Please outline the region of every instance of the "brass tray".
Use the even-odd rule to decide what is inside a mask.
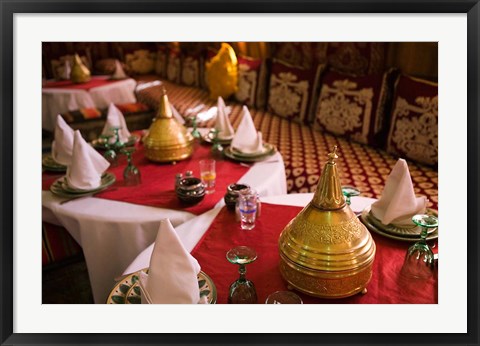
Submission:
[[[397,240],[414,242],[421,239],[420,234],[420,227],[416,226],[401,228],[396,226],[390,225],[384,225],[370,213],[371,206],[367,206],[362,212],[359,217],[362,222],[369,230],[388,238]],[[433,240],[438,238],[438,228],[436,228],[431,230],[427,236],[426,240]],[[438,217],[438,213],[432,209],[427,209],[427,214],[430,213]]]
[[[97,188],[89,190],[79,190],[70,188],[67,190],[67,185],[65,181],[65,176],[58,179],[50,186],[50,191],[54,194],[61,197],[72,198],[88,196],[101,191],[105,189],[116,181],[116,178],[114,174],[107,172],[102,175],[101,180],[101,185]]]
[[[42,155],[42,168],[47,171],[58,172],[64,172],[67,170],[67,166],[60,164],[55,161],[50,153]]]
[[[141,304],[141,292],[138,280],[139,280],[138,275],[139,271],[131,274],[124,278],[114,286],[107,299],[107,304]],[[206,296],[208,304],[216,304],[217,296],[216,288],[212,280],[208,275],[201,271],[197,276],[199,287],[199,298]],[[145,268],[141,270],[148,273],[148,268]]]

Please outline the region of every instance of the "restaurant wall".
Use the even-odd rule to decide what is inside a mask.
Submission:
[[[125,61],[125,55],[139,49],[145,49],[154,52],[161,46],[175,47],[185,52],[196,53],[211,48],[219,48],[220,42],[203,42],[199,43],[185,42],[156,43],[152,42],[44,42],[42,52],[42,72],[46,78],[53,78],[51,60],[56,59],[62,56],[77,53],[85,57],[91,66],[101,59],[112,58]],[[373,44],[382,47],[379,51],[384,55],[382,62],[384,68],[397,67],[405,74],[434,81],[438,80],[438,43],[434,42],[388,42]],[[255,58],[274,57],[279,53],[279,47],[284,43],[260,42],[229,42],[238,54]],[[316,61],[322,62],[325,53],[329,47],[335,47],[335,43],[321,43],[299,42],[291,45],[298,47],[307,62]],[[358,42],[356,46],[361,48],[370,43]]]

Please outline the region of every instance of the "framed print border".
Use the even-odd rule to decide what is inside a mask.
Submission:
[[[480,194],[478,165],[480,128],[478,122],[479,117],[480,81],[479,30],[480,5],[478,0],[426,0],[422,1],[354,0],[343,1],[319,0],[287,0],[257,1],[253,0],[167,1],[152,0],[134,1],[83,1],[47,0],[33,1],[0,0],[2,24],[0,70],[0,103],[2,108],[1,125],[0,186],[1,195],[0,218],[3,227],[0,233],[1,255],[1,311],[0,338],[2,345],[39,344],[112,344],[120,345],[157,344],[197,344],[201,340],[210,344],[388,344],[464,344],[475,345],[479,344],[478,332],[479,312],[479,279],[478,270],[480,266],[478,252],[480,246],[478,234],[478,198]],[[467,180],[469,192],[467,204],[468,222],[468,243],[467,247],[468,277],[467,334],[320,334],[311,333],[305,334],[205,334],[201,338],[196,334],[142,334],[141,339],[136,334],[91,334],[75,333],[33,334],[13,333],[14,312],[13,305],[14,290],[13,283],[13,273],[14,185],[15,177],[13,169],[14,162],[13,75],[13,47],[14,39],[13,16],[18,13],[467,13],[467,40],[468,44],[467,61],[468,74],[467,83],[468,92],[467,117],[467,154],[469,159]]]

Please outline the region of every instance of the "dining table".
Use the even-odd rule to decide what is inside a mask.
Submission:
[[[76,199],[70,199],[54,195],[49,189],[53,182],[64,177],[65,173],[54,173],[44,172],[42,176],[42,221],[63,226],[82,247],[95,303],[104,303],[116,277],[120,276],[129,264],[154,241],[162,219],[168,218],[175,228],[192,219],[201,220],[217,210],[224,203],[223,198],[227,191],[227,186],[232,183],[246,184],[255,189],[261,198],[272,195],[285,194],[287,190],[283,157],[278,151],[261,162],[242,163],[217,156],[217,185],[213,194],[208,195],[197,205],[189,206],[181,204],[175,194],[175,173],[185,174],[189,170],[199,178],[199,159],[212,157],[211,145],[207,143],[196,143],[193,156],[183,161],[162,164],[151,162],[145,158],[143,145],[140,140],[136,146],[137,150],[134,154],[134,162],[140,170],[142,180],[139,186],[124,186],[122,173],[126,165],[126,158],[121,159],[117,167],[111,167],[106,171],[116,175],[116,181],[114,185],[95,195]],[[197,240],[192,232],[190,240],[193,245]]]
[[[253,230],[242,230],[239,222],[235,222],[235,216],[221,203],[215,208],[174,228],[185,248],[198,260],[202,271],[208,275],[214,284],[217,295],[215,299],[216,303],[227,303],[230,284],[238,278],[237,268],[226,260],[226,254],[230,248],[237,246],[248,246],[256,250],[258,257],[256,261],[246,266],[246,277],[254,283],[257,291],[258,303],[264,303],[269,294],[278,291],[286,291],[292,288],[281,276],[279,268],[279,259],[278,238],[283,228],[313,199],[313,193],[303,193],[262,197],[262,211]],[[402,275],[402,268],[407,250],[412,242],[393,239],[369,230],[376,244],[376,253],[372,271],[372,278],[365,293],[339,299],[328,299],[310,296],[300,292],[296,292],[301,298],[304,304],[418,304],[438,304],[438,266],[433,269],[431,278],[424,280],[412,279]],[[153,243],[143,251],[125,268],[122,277],[147,269],[154,246]],[[350,208],[358,215],[371,206],[377,199],[359,196],[351,198]],[[431,245],[438,257],[438,243],[434,240]]]
[[[58,114],[63,114],[69,111],[94,108],[99,109],[105,109],[112,103],[136,103],[135,89],[138,84],[134,79],[130,78],[119,80],[112,80],[109,76],[101,75],[92,77],[90,81],[83,83],[74,83],[68,80],[62,81],[46,81],[42,86],[42,129],[49,131],[53,131],[55,127],[55,121]]]

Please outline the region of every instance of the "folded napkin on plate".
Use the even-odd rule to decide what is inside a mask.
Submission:
[[[171,104],[170,104],[173,116],[177,121],[178,122],[183,125],[185,122],[184,118],[182,117],[175,107]]]
[[[426,197],[416,197],[407,163],[404,159],[399,159],[388,177],[380,199],[371,205],[371,213],[385,225],[392,224],[402,226],[413,225],[412,218],[415,214],[425,214],[427,201]]]
[[[200,266],[197,261],[183,246],[176,232],[168,219],[161,220],[150,262],[149,270],[148,274],[140,271],[139,278],[139,282],[142,295],[142,304],[189,304],[206,303],[205,299],[200,299],[197,275],[200,271]]]
[[[112,103],[110,103],[107,116],[106,122],[102,131],[102,135],[114,136],[114,132],[111,127],[120,127],[119,133],[119,137],[121,142],[127,142],[131,135],[129,131],[124,117],[121,111]],[[114,143],[116,139],[113,136],[110,140],[110,142]]]
[[[128,77],[125,73],[123,68],[119,60],[115,60],[115,70],[111,77],[111,79],[124,79]]]
[[[215,127],[218,131],[218,138],[225,140],[232,139],[235,133],[233,128],[231,124],[227,113],[226,112],[226,108],[225,103],[222,97],[218,97],[217,106],[217,114]]]
[[[260,153],[264,150],[262,136],[261,132],[257,132],[250,113],[247,107],[243,105],[243,114],[242,119],[231,142],[231,147],[243,153],[250,154],[256,153]]]
[[[52,156],[54,160],[58,163],[66,166],[70,164],[72,159],[72,152],[74,137],[74,132],[72,128],[65,122],[61,115],[57,115],[56,121],[56,125],[54,133],[54,140],[52,143]]]
[[[83,139],[78,129],[74,134],[72,157],[71,165],[68,165],[66,177],[67,184],[72,188],[83,190],[89,190],[97,188],[101,185],[101,176],[110,165],[108,161]]]

